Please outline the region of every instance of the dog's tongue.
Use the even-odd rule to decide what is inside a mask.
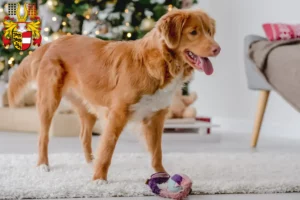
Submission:
[[[214,70],[212,64],[208,58],[206,58],[198,57],[196,64],[198,68],[198,69],[202,69],[205,73],[206,75],[210,75],[212,74]]]

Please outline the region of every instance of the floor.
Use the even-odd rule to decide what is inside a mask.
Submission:
[[[262,135],[259,142],[258,148],[252,149],[249,147],[251,136],[252,135],[243,133],[239,134],[235,134],[221,133],[217,131],[213,131],[212,135],[184,134],[165,134],[163,138],[163,152],[221,152],[253,151],[266,152],[281,152],[300,151],[300,140],[294,140],[279,138],[274,138]],[[37,147],[37,134],[13,133],[0,132],[0,154],[19,153],[25,154],[28,153],[36,153]],[[293,200],[300,199],[300,194],[296,193],[292,193],[290,194],[284,194],[248,195],[244,194],[230,195],[194,195],[189,197],[190,200],[198,199],[205,200],[223,200],[227,199],[236,200],[236,199],[243,200],[253,199],[260,200],[285,200],[283,199]],[[50,140],[49,153],[70,152],[79,153],[81,152],[81,148],[79,139],[75,137],[63,138],[51,138]],[[123,152],[145,152],[142,138],[138,135],[128,134],[123,134],[120,139],[116,148],[116,153]],[[105,198],[112,200],[128,200],[130,199],[145,200],[159,199],[156,197],[139,197],[135,198]],[[93,147],[95,150],[100,137],[95,135],[93,138]]]

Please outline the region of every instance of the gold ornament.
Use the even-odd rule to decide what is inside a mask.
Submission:
[[[58,5],[58,1],[56,0],[48,0],[47,2],[47,6],[51,9],[49,10],[53,10],[51,11],[55,10],[56,6]]]
[[[2,11],[1,13],[0,11],[0,21],[3,22],[6,15],[5,14],[3,10]]]
[[[89,19],[92,14],[92,8],[88,8],[83,14],[83,16],[87,18],[88,15],[90,17],[88,17]]]
[[[3,71],[4,67],[5,66],[3,62],[0,62],[0,72]]]
[[[141,23],[140,28],[142,31],[149,31],[155,26],[155,22],[154,19],[150,18],[147,18],[143,19]]]

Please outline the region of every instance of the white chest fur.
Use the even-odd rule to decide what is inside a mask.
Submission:
[[[131,120],[134,121],[140,121],[149,116],[155,112],[166,108],[171,104],[172,98],[175,92],[178,87],[182,87],[182,74],[171,81],[167,86],[162,89],[157,90],[153,95],[145,95],[141,98],[139,102],[131,106],[130,110],[134,112],[133,116]]]

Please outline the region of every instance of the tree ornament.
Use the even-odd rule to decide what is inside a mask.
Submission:
[[[149,31],[155,26],[155,22],[154,19],[150,18],[146,17],[148,18],[143,19],[141,23],[140,28],[142,31]]]
[[[4,21],[5,15],[4,11],[2,9],[0,12],[0,20],[1,22]]]
[[[2,71],[3,71],[5,66],[4,63],[0,61],[0,75]]]
[[[182,7],[183,9],[188,8],[190,8],[193,4],[193,0],[182,0]]]
[[[75,17],[70,21],[71,31],[73,33],[79,33],[80,31],[80,21]]]

